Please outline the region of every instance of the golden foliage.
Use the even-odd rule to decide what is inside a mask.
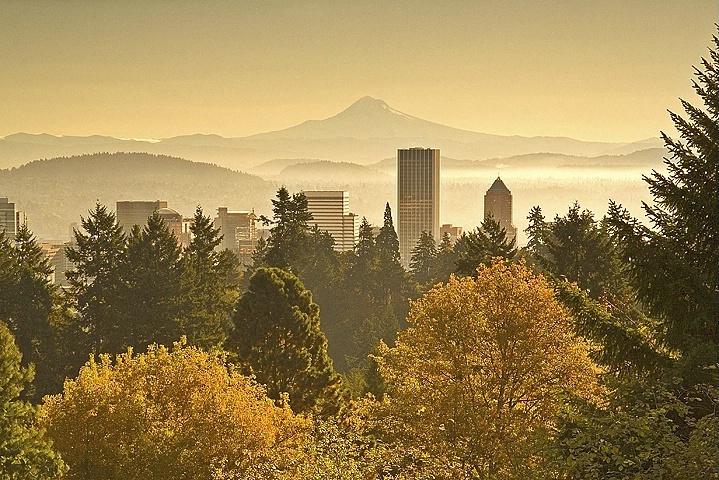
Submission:
[[[224,363],[224,358],[176,343],[172,352],[162,346],[151,346],[146,354],[133,355],[132,351],[118,356],[114,365],[106,355],[90,360],[81,370],[77,379],[65,381],[64,393],[47,398],[41,412],[41,423],[70,468],[67,479],[119,478],[134,479],[154,478],[194,479],[230,476],[245,478],[278,478],[294,469],[297,453],[304,448],[312,425],[308,420],[293,415],[288,406],[278,407],[266,397],[264,389],[251,379],[235,373]]]
[[[412,326],[400,335],[394,349],[382,344],[376,359],[387,386],[387,396],[380,402],[365,401],[361,411],[368,421],[369,429],[397,447],[396,471],[412,472],[406,478],[432,477],[437,478],[494,478],[529,465],[533,460],[528,451],[533,435],[550,426],[561,402],[559,396],[564,390],[590,398],[598,395],[597,369],[588,358],[588,345],[573,334],[572,321],[555,299],[553,290],[541,276],[536,276],[524,265],[495,261],[491,267],[479,267],[477,278],[451,278],[448,284],[437,286],[412,305],[408,320]]]

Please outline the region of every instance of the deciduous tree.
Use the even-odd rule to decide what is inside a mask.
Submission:
[[[409,317],[411,328],[401,333],[394,348],[382,346],[377,359],[388,390],[380,403],[368,402],[370,426],[386,441],[394,445],[400,470],[411,468],[420,473],[427,467],[435,478],[495,478],[532,464],[536,459],[529,454],[530,435],[552,424],[561,403],[558,394],[563,391],[571,391],[588,398],[598,395],[596,368],[589,359],[587,344],[573,334],[571,318],[555,299],[552,287],[541,277],[536,277],[524,265],[496,262],[490,267],[480,267],[477,278],[452,278],[447,285],[436,287],[412,305]]]
[[[253,478],[276,478],[295,469],[298,454],[304,446],[310,426],[306,420],[294,416],[288,407],[277,406],[266,397],[264,389],[252,380],[233,371],[222,358],[177,343],[172,351],[160,346],[151,346],[145,354],[135,355],[130,352],[118,356],[114,364],[106,354],[96,360],[91,357],[76,379],[67,381],[63,393],[48,398],[42,408],[41,423],[69,466],[68,479],[124,478],[129,479],[192,479],[220,477]]]

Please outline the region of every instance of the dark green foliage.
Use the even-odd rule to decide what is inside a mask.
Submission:
[[[121,326],[121,315],[118,306],[122,285],[118,273],[126,252],[126,239],[121,227],[117,224],[115,215],[104,206],[98,203],[87,218],[82,218],[81,222],[84,232],[75,229],[75,245],[67,248],[66,252],[69,260],[74,263],[74,269],[67,273],[78,312],[82,329],[86,332],[89,351],[97,352],[120,352],[122,342],[119,333]]]
[[[436,262],[437,252],[436,242],[431,234],[426,231],[422,231],[416,245],[411,251],[410,270],[416,282],[420,284],[427,284],[432,280]]]
[[[254,374],[259,382],[266,385],[268,396],[279,401],[283,392],[289,393],[290,405],[294,411],[303,413],[314,412],[325,414],[336,413],[340,407],[342,394],[339,376],[335,373],[331,361],[326,352],[327,342],[320,328],[319,308],[312,300],[312,295],[292,273],[276,268],[261,268],[254,273],[250,280],[248,289],[239,300],[233,320],[235,328],[228,343],[248,372]]]
[[[54,479],[62,476],[68,470],[59,455],[52,451],[50,441],[43,438],[43,432],[34,426],[38,410],[29,403],[19,399],[21,393],[33,379],[33,367],[21,367],[22,356],[7,325],[0,321],[0,478],[11,480],[22,480],[32,478]]]
[[[376,244],[380,258],[398,262],[400,261],[399,244],[398,237],[394,228],[391,209],[387,201],[383,219],[383,225],[380,229],[376,239]]]
[[[505,229],[500,227],[498,222],[489,215],[482,223],[480,228],[462,235],[457,241],[454,247],[454,251],[457,257],[455,274],[462,276],[476,276],[476,270],[479,265],[490,265],[492,259],[498,257],[511,261],[515,259],[517,252],[515,239],[508,241]]]
[[[0,305],[0,319],[6,321],[13,332],[26,363],[37,363],[44,342],[48,341],[49,331],[49,317],[53,307],[53,298],[54,288],[48,280],[51,269],[40,247],[26,225],[21,225],[13,244],[10,239],[5,237],[4,232],[0,232]]]
[[[198,205],[190,228],[193,235],[191,242],[185,250],[180,263],[181,273],[181,310],[179,320],[179,333],[186,336],[189,344],[207,349],[222,346],[232,325],[231,315],[237,300],[237,280],[233,274],[239,269],[237,257],[229,251],[216,252],[215,248],[220,244],[222,238],[209,217],[203,215],[202,210]]]
[[[437,247],[437,253],[434,264],[434,269],[431,284],[441,283],[440,282],[444,283],[448,281],[450,276],[455,270],[457,258],[451,239],[450,234],[445,232],[440,243]]]
[[[150,343],[170,344],[178,338],[177,318],[179,314],[180,298],[180,278],[182,273],[180,263],[180,247],[175,236],[168,228],[159,214],[156,212],[148,218],[145,228],[135,225],[129,234],[125,256],[117,273],[122,282],[118,300],[121,319],[114,344],[108,344],[109,351],[120,353],[130,346],[142,352]]]
[[[539,207],[534,207],[529,216],[530,223],[527,231],[529,239],[528,246],[532,257],[542,268],[578,284],[589,291],[591,298],[598,299],[608,292],[617,294],[622,291],[621,276],[614,245],[604,225],[596,222],[591,211],[582,209],[576,201],[566,215],[561,217],[557,215],[552,223],[545,223]]]
[[[661,322],[662,337],[668,347],[681,353],[682,370],[677,374],[688,383],[717,383],[717,361],[719,341],[719,290],[718,286],[719,266],[719,180],[719,41],[714,37],[715,50],[710,50],[710,59],[702,61],[703,70],[695,69],[698,80],[693,86],[704,104],[705,111],[682,101],[687,118],[670,113],[681,139],[675,140],[663,134],[670,157],[665,159],[668,174],[655,173],[645,179],[654,198],[653,205],[643,204],[654,228],[644,227],[617,204],[610,204],[609,221],[613,235],[621,248],[622,258],[629,268],[631,279],[641,301],[647,305],[651,314]]]
[[[717,396],[716,386],[701,392],[684,391],[680,396],[673,387],[669,389],[658,383],[626,383],[613,386],[607,406],[601,409],[575,398],[570,400],[558,419],[559,434],[554,444],[546,445],[542,453],[555,472],[566,478],[598,479],[719,479],[719,421],[715,412],[697,420],[688,405],[687,396],[697,395],[713,397],[716,406]]]
[[[274,225],[271,229],[266,252],[263,260],[266,265],[279,268],[290,268],[300,260],[306,248],[308,240],[308,222],[313,218],[307,209],[307,199],[302,192],[291,195],[283,185],[277,192],[277,199],[273,199],[273,220],[262,217],[265,223]]]

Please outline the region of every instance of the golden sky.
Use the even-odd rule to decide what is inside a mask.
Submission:
[[[559,135],[589,140],[630,141],[654,136],[671,126],[666,110],[680,111],[678,97],[695,100],[691,87],[692,69],[706,53],[719,16],[718,0],[610,0],[342,1],[99,1],[4,1],[0,11],[0,136],[21,131],[70,135],[100,134],[131,138],[160,138],[193,133],[214,133],[230,137],[281,129],[309,119],[322,119],[337,113],[362,96],[371,95],[408,114],[459,128],[490,133],[526,135]]]

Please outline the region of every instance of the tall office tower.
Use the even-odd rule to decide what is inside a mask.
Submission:
[[[11,202],[5,196],[0,199],[0,232],[5,232],[6,238],[14,239],[16,234],[16,219],[15,204]]]
[[[484,196],[484,218],[491,216],[499,223],[500,227],[506,230],[508,240],[516,239],[517,233],[517,228],[513,225],[512,216],[512,195],[510,191],[498,176]]]
[[[328,231],[333,238],[335,251],[352,251],[357,241],[359,224],[355,220],[355,215],[349,212],[349,193],[345,191],[304,191],[308,204],[308,210],[314,218],[309,222],[310,226],[316,226],[321,230]]]
[[[228,211],[228,207],[218,207],[218,211],[217,216],[214,220],[214,227],[220,229],[220,232],[223,236],[222,242],[217,247],[221,250],[228,249],[236,253],[242,261],[249,259],[255,247],[257,239],[256,230],[256,216],[253,211]]]
[[[149,217],[156,211],[167,207],[167,201],[120,201],[116,202],[116,215],[118,224],[122,227],[125,233],[128,235],[134,225],[145,226]]]
[[[401,260],[403,265],[408,268],[411,257],[411,252],[420,236],[421,232],[425,230],[432,234],[435,240],[439,240],[439,210],[440,188],[440,153],[439,149],[417,147],[408,149],[398,149],[397,158],[397,178],[398,232]]]

